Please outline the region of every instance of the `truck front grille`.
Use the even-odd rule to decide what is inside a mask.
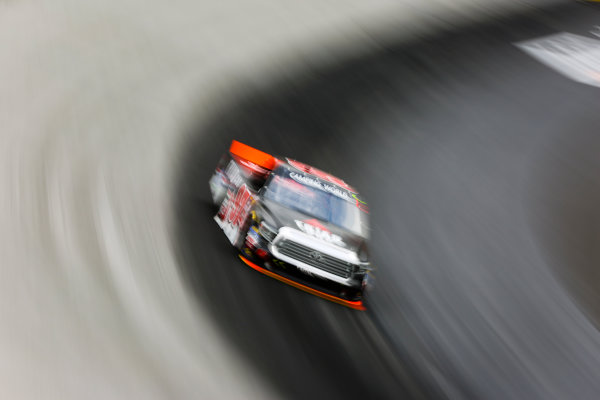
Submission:
[[[349,278],[353,272],[354,266],[350,263],[341,260],[323,253],[316,251],[311,248],[290,240],[284,239],[277,244],[277,250],[282,254],[299,261],[335,275],[345,278]]]

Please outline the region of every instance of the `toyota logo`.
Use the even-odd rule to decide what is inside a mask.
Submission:
[[[322,259],[322,254],[316,251],[312,251],[309,255],[313,260],[317,261],[321,261]]]

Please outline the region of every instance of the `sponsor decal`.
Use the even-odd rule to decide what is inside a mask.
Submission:
[[[230,184],[235,187],[238,187],[243,184],[243,178],[240,172],[239,167],[235,162],[236,161],[231,160],[228,165],[225,172],[230,181]]]
[[[238,160],[239,164],[240,164],[248,169],[252,172],[256,174],[263,175],[265,175],[270,171],[254,163],[240,159]]]
[[[303,221],[295,220],[296,224],[300,230],[312,236],[344,248],[345,244],[343,240],[340,236],[330,232],[327,228],[321,225],[318,221],[314,220]],[[311,257],[316,258],[321,256],[320,253],[315,252],[314,257],[311,252]]]
[[[244,183],[236,192],[230,189],[225,198],[217,215],[217,221],[232,244],[237,242],[241,233],[241,229],[249,215],[250,209],[254,200],[251,193]]]
[[[244,183],[239,189],[233,201],[229,203],[230,207],[226,216],[226,221],[236,226],[241,227],[248,215],[250,208],[252,204],[252,196],[246,185]]]
[[[288,163],[294,167],[300,170],[311,174],[342,187],[343,188],[352,191],[352,188],[349,186],[342,180],[314,167],[305,164],[292,159],[287,158]]]
[[[295,267],[303,273],[310,276],[314,276],[314,274],[312,272],[305,268],[301,266],[297,266]]]
[[[340,198],[350,201],[351,199],[348,192],[334,185],[330,185],[315,178],[301,174],[290,172],[290,177],[297,182],[331,193]]]
[[[352,194],[352,196],[356,201],[356,205],[360,210],[364,212],[369,213],[369,211],[368,206],[366,202],[358,198],[359,197],[355,194]]]
[[[248,232],[246,239],[246,243],[251,245],[254,247],[259,247],[260,243],[260,237],[259,235],[256,227],[252,227]]]

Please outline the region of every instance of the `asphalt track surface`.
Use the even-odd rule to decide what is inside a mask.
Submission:
[[[183,275],[200,302],[207,305],[220,328],[255,369],[276,385],[281,395],[288,398],[390,398],[591,399],[600,397],[600,334],[594,324],[598,314],[598,235],[600,188],[599,89],[573,82],[524,54],[513,43],[563,31],[594,37],[588,32],[600,22],[600,8],[574,3],[542,11],[499,18],[399,43],[390,40],[371,53],[272,84],[249,87],[241,100],[224,107],[209,121],[190,126],[175,187],[175,240]],[[378,269],[376,290],[370,295],[367,312],[356,312],[285,286],[242,265],[211,218],[215,210],[210,206],[207,182],[213,167],[233,138],[275,154],[293,157],[339,175],[358,188],[369,200],[372,222],[372,253]]]

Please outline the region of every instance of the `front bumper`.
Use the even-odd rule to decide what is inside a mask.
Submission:
[[[308,250],[314,250],[319,254],[331,259],[337,260],[342,265],[341,268],[351,268],[360,262],[354,252],[330,244],[299,231],[288,227],[283,227],[279,231],[277,236],[272,243],[268,246],[271,254],[278,259],[290,264],[310,275],[331,281],[349,287],[355,286],[354,273],[351,269],[347,269],[345,276],[343,269],[340,272],[340,266],[329,271],[322,267],[311,265],[306,262],[307,257],[303,258],[297,254],[293,258],[282,253],[279,248],[280,244],[285,242],[289,243],[291,242],[301,246]],[[346,267],[342,264],[347,262]]]
[[[345,306],[357,310],[364,310],[366,309],[361,299],[355,300],[350,300],[342,298],[336,291],[336,287],[327,287],[308,280],[302,279],[302,277],[296,274],[291,273],[289,274],[282,270],[278,269],[268,269],[255,263],[242,255],[239,255],[240,259],[246,264],[255,270],[304,291],[325,299]]]

